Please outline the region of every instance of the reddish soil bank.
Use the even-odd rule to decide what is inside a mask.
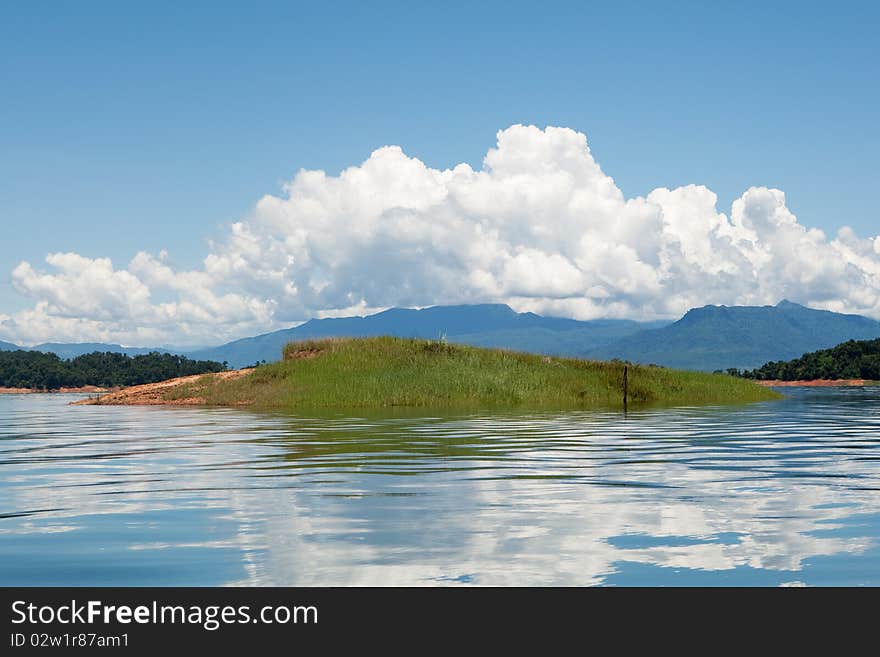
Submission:
[[[196,396],[172,400],[166,399],[166,394],[172,389],[176,387],[194,383],[201,379],[208,385],[216,381],[234,379],[238,378],[252,371],[252,368],[215,373],[186,376],[155,383],[144,384],[129,387],[97,397],[80,400],[72,403],[76,405],[198,405],[206,403],[204,398]]]
[[[863,386],[871,382],[864,379],[840,379],[836,380],[822,379],[814,380],[783,381],[779,380],[759,380],[755,382],[760,385],[774,387],[796,387],[794,386],[820,387],[841,386],[839,387],[852,386]]]

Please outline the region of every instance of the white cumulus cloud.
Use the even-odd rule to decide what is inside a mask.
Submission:
[[[831,239],[820,230],[799,225],[780,190],[753,186],[732,204],[728,215],[718,209],[716,194],[702,185],[655,189],[645,197],[627,198],[594,159],[584,134],[565,128],[515,125],[499,132],[479,171],[464,163],[447,170],[433,169],[396,146],[380,147],[364,162],[332,176],[322,171],[301,170],[279,195],[267,195],[215,245],[196,271],[175,270],[163,254],[140,253],[124,267],[116,268],[109,259],[90,259],[72,253],[48,255],[45,270],[23,261],[11,274],[15,289],[34,300],[33,308],[0,318],[0,338],[32,343],[43,340],[111,340],[131,344],[207,344],[289,325],[310,317],[366,312],[384,307],[503,301],[518,309],[585,319],[600,317],[667,318],[702,304],[769,304],[784,297],[814,306],[880,316],[880,236],[861,238],[846,227]]]

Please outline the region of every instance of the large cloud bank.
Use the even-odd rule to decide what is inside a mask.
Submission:
[[[0,317],[0,338],[30,343],[46,340],[110,340],[128,344],[208,344],[292,324],[314,316],[361,313],[392,306],[420,306],[454,303],[505,302],[517,309],[579,318],[614,317],[648,318],[675,317],[694,306],[709,304],[772,304],[784,297],[821,308],[880,316],[880,237],[861,238],[845,227],[834,237],[799,224],[780,190],[753,186],[732,204],[729,215],[718,210],[716,194],[702,185],[656,189],[646,196],[628,199],[596,162],[583,134],[566,128],[515,125],[499,132],[479,171],[463,163],[450,170],[434,170],[394,145],[377,149],[366,161],[331,177],[322,171],[301,170],[278,196],[267,195],[211,249],[198,271],[178,271],[167,264],[166,254],[139,253],[125,268],[115,268],[109,259],[88,259],[72,253],[49,254],[44,270],[24,261],[11,272],[14,288],[35,301],[31,309]]]

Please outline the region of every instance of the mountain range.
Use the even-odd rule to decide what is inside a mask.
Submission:
[[[37,351],[56,354],[63,359],[68,359],[89,353],[102,352],[124,353],[130,356],[143,355],[153,352],[183,354],[185,351],[166,348],[144,347],[124,347],[118,344],[98,343],[44,343],[29,347],[22,347],[8,342],[0,341],[0,351],[12,351],[16,350]]]
[[[347,336],[360,337],[383,335],[437,339],[442,337],[457,343],[506,348],[547,354],[576,356],[619,339],[647,329],[663,326],[668,322],[643,323],[629,320],[599,320],[587,321],[541,316],[531,313],[518,313],[502,303],[454,306],[437,306],[418,310],[394,308],[370,316],[337,318],[313,319],[297,327],[239,340],[215,348],[195,351],[187,355],[193,359],[226,361],[232,366],[242,366],[262,360],[278,360],[284,345],[292,341],[314,338]]]
[[[133,348],[97,343],[62,344],[46,343],[28,349],[53,352],[67,358],[94,351],[113,351],[134,355],[155,351],[179,353],[194,359],[224,361],[234,368],[280,359],[283,346],[290,341],[324,337],[392,335],[401,337],[444,338],[452,342],[549,354],[606,360],[616,358],[685,369],[710,370],[733,368],[756,368],[770,361],[792,359],[811,351],[828,348],[850,339],[862,340],[880,337],[880,322],[865,317],[813,309],[784,300],[775,306],[706,306],[690,310],[676,322],[643,322],[608,319],[584,321],[516,312],[506,305],[494,304],[431,307],[423,309],[392,309],[364,317],[312,319],[299,326],[231,342],[217,347],[189,351],[169,349]],[[18,349],[14,344],[0,342],[0,349]]]
[[[654,363],[673,368],[707,370],[734,368],[752,369],[771,361],[794,359],[807,352],[828,348],[848,340],[880,337],[880,322],[861,316],[814,309],[785,300],[774,306],[706,306],[690,310],[679,320],[667,326],[625,337],[611,344],[589,350],[585,356],[602,360],[617,358],[643,363]]]

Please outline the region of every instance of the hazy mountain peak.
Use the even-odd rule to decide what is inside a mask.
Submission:
[[[811,351],[829,348],[851,339],[862,340],[880,337],[880,322],[861,316],[814,309],[783,299],[775,306],[705,306],[689,310],[682,319],[664,328],[639,333],[590,352],[593,358],[619,358],[644,363],[654,363],[678,368],[710,370],[732,368],[754,368],[774,360],[789,360]]]
[[[783,299],[774,306],[769,305],[761,306],[746,306],[706,305],[688,310],[679,322],[701,320],[712,317],[723,318],[723,317],[748,316],[754,317],[758,315],[772,316],[777,311],[806,311],[814,313],[820,313],[824,312],[791,301],[787,299]]]
[[[775,307],[781,309],[804,309],[813,310],[804,305],[793,302],[787,299],[782,299],[777,303]]]
[[[685,313],[677,323],[686,323],[696,321],[700,321],[706,317],[719,314],[728,310],[728,307],[723,305],[706,305],[704,306],[692,308]]]
[[[598,320],[589,322],[557,317],[545,317],[532,313],[518,313],[506,304],[473,304],[468,305],[434,306],[420,309],[392,308],[369,316],[313,319],[297,327],[239,340],[211,349],[194,352],[192,357],[229,362],[234,366],[248,365],[260,360],[277,360],[285,343],[292,341],[324,337],[360,337],[386,335],[432,339],[444,337],[452,342],[560,355],[578,356],[590,349],[644,329],[656,327],[658,323],[642,323],[626,320]]]

